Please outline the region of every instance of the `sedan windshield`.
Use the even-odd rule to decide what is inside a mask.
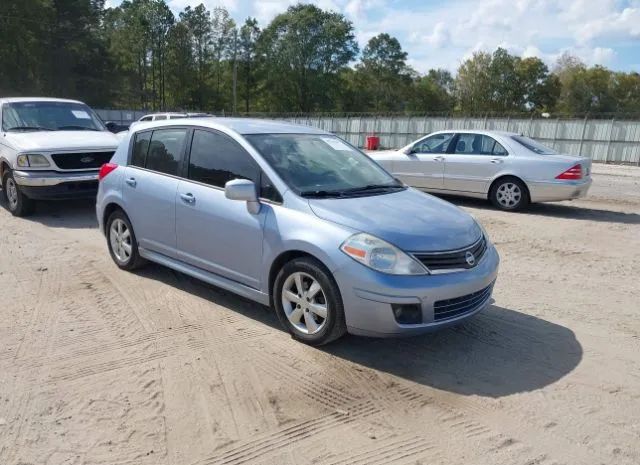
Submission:
[[[88,106],[79,103],[48,101],[11,102],[2,106],[2,131],[28,131],[47,130],[51,131],[66,130],[76,130],[99,131],[105,130],[103,123]]]
[[[523,146],[537,154],[544,155],[554,155],[558,153],[550,148],[528,137],[524,136],[518,136],[516,135],[511,138]]]
[[[308,134],[256,134],[244,136],[248,140],[290,187],[300,195],[307,197],[337,197],[381,194],[406,188],[367,156],[335,136]]]

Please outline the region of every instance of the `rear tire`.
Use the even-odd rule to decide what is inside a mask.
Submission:
[[[288,262],[280,271],[275,280],[273,292],[273,302],[278,317],[282,325],[291,333],[293,338],[310,345],[317,346],[323,345],[342,337],[346,332],[346,328],[343,304],[338,287],[330,273],[320,262],[310,257],[301,257]]]
[[[527,188],[522,181],[514,177],[506,177],[500,179],[494,183],[489,194],[489,198],[493,205],[499,209],[506,211],[516,211],[521,210],[529,204],[530,200]]]
[[[2,182],[3,192],[8,205],[8,209],[14,216],[19,217],[27,216],[33,213],[35,209],[35,201],[29,198],[21,192],[19,185],[16,182],[11,171],[7,170],[3,176]]]
[[[115,210],[109,217],[107,221],[106,230],[107,242],[110,255],[117,266],[123,270],[132,271],[146,264],[146,260],[139,255],[137,240],[131,224],[126,214],[121,210]]]

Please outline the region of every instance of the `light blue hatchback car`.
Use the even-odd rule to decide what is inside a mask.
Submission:
[[[482,227],[468,214],[449,203],[402,184],[363,153],[332,134],[304,126],[252,119],[210,118],[141,123],[124,138],[110,163],[101,168],[96,214],[114,262],[122,269],[133,270],[148,259],[274,308],[283,325],[297,339],[313,345],[328,343],[346,333],[383,337],[416,334],[456,324],[482,310],[490,299],[500,259]]]

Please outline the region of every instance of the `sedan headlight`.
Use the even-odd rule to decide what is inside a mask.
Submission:
[[[397,275],[421,275],[428,274],[427,270],[418,262],[413,258],[393,245],[385,241],[366,233],[358,233],[347,239],[340,247],[343,252],[355,260],[372,269],[385,273]]]
[[[17,167],[46,167],[51,166],[49,162],[43,155],[39,154],[22,154],[17,156]]]

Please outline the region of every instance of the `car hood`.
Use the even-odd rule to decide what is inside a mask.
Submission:
[[[482,233],[474,218],[450,203],[414,189],[409,189],[384,195],[349,198],[309,199],[309,204],[314,213],[320,218],[374,235],[391,243],[404,250],[414,252],[449,250],[465,247],[476,241]]]
[[[43,131],[39,132],[11,132],[5,133],[5,141],[14,148],[19,151],[33,151],[80,150],[111,149],[115,150],[117,148],[119,141],[115,135],[107,131]]]

